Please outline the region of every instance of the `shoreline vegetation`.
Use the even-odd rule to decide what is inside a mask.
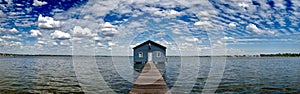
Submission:
[[[300,57],[300,53],[277,53],[275,54],[267,54],[251,55],[231,55],[215,56],[198,56],[201,57]],[[57,55],[41,54],[16,54],[4,53],[0,53],[0,56],[70,56],[68,57],[75,56],[88,56],[86,55]],[[111,56],[103,55],[94,55],[97,57],[109,57]],[[177,56],[167,56],[170,57],[179,57]],[[121,55],[120,57],[122,57]]]

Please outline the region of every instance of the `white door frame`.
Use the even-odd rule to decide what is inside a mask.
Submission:
[[[151,61],[152,61],[152,52],[148,52],[148,62]]]

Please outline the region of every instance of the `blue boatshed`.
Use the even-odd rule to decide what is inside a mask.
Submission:
[[[166,61],[166,47],[154,42],[150,40],[149,40],[145,42],[140,44],[133,48],[134,52],[133,51],[134,55],[134,63],[145,63],[149,61],[149,62],[153,61],[151,62],[160,63],[165,63]]]

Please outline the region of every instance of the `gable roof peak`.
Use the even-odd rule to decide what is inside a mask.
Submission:
[[[145,44],[146,44],[150,45],[147,43],[150,43],[152,45],[153,44],[163,48],[166,49],[166,47],[153,41],[149,40],[146,41],[134,47],[133,49],[135,49]]]

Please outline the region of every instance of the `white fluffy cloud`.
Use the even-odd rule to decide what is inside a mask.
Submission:
[[[11,46],[19,46],[17,47],[24,45],[20,42],[12,42],[8,45]]]
[[[39,44],[45,45],[46,43],[45,42],[40,40],[41,41],[36,42]]]
[[[46,16],[44,17],[40,14],[38,18],[38,27],[44,29],[52,29],[57,28],[61,26],[61,22],[60,21],[56,21],[51,17]]]
[[[38,37],[42,36],[42,33],[38,30],[30,30],[30,36],[33,37]]]
[[[257,27],[255,24],[250,24],[246,26],[246,30],[251,31],[253,32],[251,33],[258,34],[262,34],[264,32],[258,28]]]
[[[236,38],[230,37],[225,36],[223,39],[226,40],[234,40]]]
[[[185,40],[189,42],[199,41],[198,40],[198,39],[193,37],[185,37]]]
[[[70,39],[71,37],[69,33],[66,33],[58,30],[54,30],[56,31],[50,34],[53,39],[60,39],[58,40]]]
[[[83,28],[79,26],[75,26],[72,32],[74,35],[75,36],[81,37],[84,36],[92,36],[93,35],[90,29],[88,28]]]
[[[114,35],[117,34],[118,31],[117,31],[115,26],[114,26],[108,22],[106,22],[100,26],[102,27],[101,31],[104,36],[105,34],[105,39],[107,40],[111,40]]]
[[[231,41],[235,43],[237,43],[237,40],[234,38],[232,37],[228,37],[226,36],[220,40],[225,41]]]
[[[113,26],[111,23],[107,22],[104,22],[106,23],[102,24],[102,27],[105,28],[115,28],[117,26]]]
[[[110,46],[113,46],[117,44],[113,42],[108,42],[109,47]]]
[[[1,37],[4,39],[16,40],[20,39],[19,38],[15,36],[6,35]]]
[[[2,28],[0,26],[0,33],[18,33],[19,31],[15,28],[10,29]]]
[[[241,3],[240,3],[237,5],[244,8],[248,8],[249,6],[250,5],[244,2]]]
[[[194,25],[197,26],[208,26],[208,27],[212,26],[211,22],[207,21],[197,21],[199,22],[195,22]]]
[[[100,37],[96,36],[92,38],[94,39],[92,40],[97,41],[101,41],[103,39]]]
[[[59,45],[55,42],[52,42],[52,45]]]
[[[17,33],[19,31],[15,28],[13,28],[7,31],[11,32],[9,33]]]
[[[117,30],[114,28],[102,28],[101,30],[104,35],[109,35],[107,36],[112,35],[113,35],[117,33]]]
[[[48,3],[44,1],[42,1],[34,0],[32,5],[35,6],[42,6]]]
[[[229,24],[230,29],[231,28],[235,28],[237,24],[238,23],[232,22],[230,23]]]
[[[98,41],[97,46],[101,47],[105,47],[106,46],[101,43],[99,42]]]
[[[161,11],[157,11],[153,13],[156,15],[167,17],[173,18],[174,17],[179,16],[183,13],[173,10],[165,10]]]

